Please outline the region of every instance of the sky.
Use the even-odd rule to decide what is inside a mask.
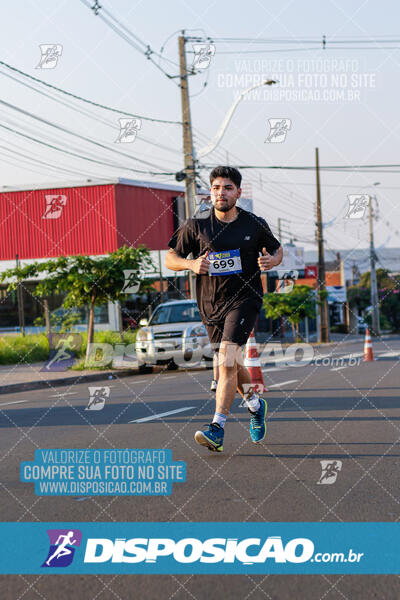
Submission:
[[[102,0],[98,16],[90,8],[94,0],[29,0],[22,3],[8,3],[0,24],[2,50],[0,60],[32,77],[92,101],[143,117],[172,121],[166,124],[141,118],[135,139],[129,143],[117,143],[122,115],[84,103],[38,84],[0,64],[0,187],[118,177],[176,183],[173,174],[152,176],[149,172],[175,173],[183,168],[181,117],[180,91],[178,85],[178,36],[184,28],[186,36],[210,38],[215,51],[208,66],[189,78],[195,152],[199,152],[215,135],[237,95],[268,77],[279,81],[272,87],[261,87],[246,95],[238,105],[217,149],[200,160],[202,182],[206,182],[209,169],[217,164],[253,166],[313,167],[318,146],[321,166],[399,164],[399,121],[398,116],[400,43],[384,44],[390,38],[395,39],[400,10],[396,1],[335,0],[274,2],[267,0],[153,1]],[[321,172],[321,193],[325,243],[328,250],[369,247],[367,210],[362,218],[348,218],[349,196],[373,195],[375,247],[400,247],[399,174],[384,172]],[[315,248],[315,170],[242,169],[245,194],[253,197],[254,211],[264,217],[276,233],[279,217],[284,241],[293,238],[307,249]],[[61,49],[54,68],[40,68],[42,44],[56,44]],[[141,41],[162,56],[153,55],[155,65],[143,55]],[[194,59],[193,41],[186,43],[188,66]],[[271,134],[276,123],[283,123],[284,133],[280,138]],[[125,40],[100,17],[104,17],[127,36]],[[328,41],[322,49],[322,36]]]

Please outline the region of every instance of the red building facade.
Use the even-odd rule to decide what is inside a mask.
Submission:
[[[137,246],[143,244],[152,250],[166,249],[169,238],[183,217],[183,187],[120,179],[103,183],[89,181],[79,185],[58,185],[39,190],[39,186],[23,189],[0,192],[0,261],[14,260],[17,253],[20,259],[48,258],[63,255],[102,255],[125,245]]]

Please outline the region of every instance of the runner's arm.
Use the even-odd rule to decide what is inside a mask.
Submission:
[[[166,255],[165,260],[165,264],[167,268],[174,271],[191,270],[193,266],[191,266],[194,261],[192,259],[188,259],[180,257],[171,247]]]
[[[207,257],[208,253],[207,251],[201,256],[196,259],[189,259],[183,258],[176,253],[176,251],[171,248],[166,254],[165,263],[166,267],[170,269],[175,271],[190,270],[197,274],[206,274],[208,271],[210,263]]]

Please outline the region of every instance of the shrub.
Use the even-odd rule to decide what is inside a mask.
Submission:
[[[7,365],[5,364],[32,363],[44,361],[49,358],[49,343],[46,334],[40,334],[28,335],[24,337],[20,335],[13,336],[9,335],[5,336],[0,336],[0,364]]]

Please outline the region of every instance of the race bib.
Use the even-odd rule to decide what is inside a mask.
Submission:
[[[210,262],[209,275],[228,275],[242,272],[242,268],[240,254],[240,249],[225,251],[209,253],[207,258]]]

